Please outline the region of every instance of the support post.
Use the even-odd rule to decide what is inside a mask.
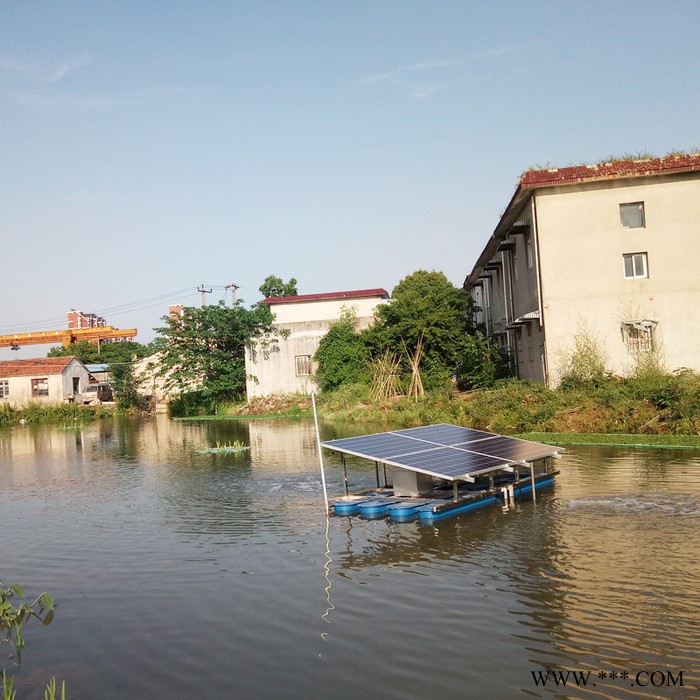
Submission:
[[[326,512],[327,514],[329,511],[329,505],[328,500],[324,465],[322,455],[322,451],[316,406],[314,393],[312,393],[312,403],[317,443],[317,447],[319,458],[321,472],[324,500]]]
[[[344,477],[344,484],[345,496],[349,495],[348,481],[347,472],[347,468],[346,464],[345,455],[341,452],[341,462],[343,467]]]

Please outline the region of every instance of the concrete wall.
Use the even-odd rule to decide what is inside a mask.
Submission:
[[[310,374],[298,374],[298,366],[307,362],[296,358],[312,358],[332,323],[340,319],[344,310],[352,310],[356,313],[358,329],[366,327],[374,321],[374,310],[379,303],[386,303],[386,299],[373,297],[365,299],[344,299],[275,304],[270,306],[275,318],[273,325],[278,335],[268,343],[258,342],[253,347],[246,350],[247,398],[297,393],[306,394],[319,390],[314,378],[316,364],[310,361]]]
[[[700,316],[696,311],[700,302],[700,289],[695,260],[700,251],[700,175],[688,175],[649,178],[546,189],[536,194],[535,203],[537,213],[544,324],[547,343],[547,361],[552,381],[557,382],[562,355],[571,351],[576,333],[584,332],[597,339],[607,354],[607,369],[625,376],[634,369],[635,353],[629,350],[621,331],[621,322],[639,319],[655,320],[654,342],[669,371],[685,366],[700,371]],[[623,273],[623,254],[647,252],[648,278],[626,279]],[[620,203],[644,202],[645,228],[624,228],[620,222]]]

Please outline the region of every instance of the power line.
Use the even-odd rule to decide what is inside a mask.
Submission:
[[[98,315],[106,315],[113,316],[128,313],[163,304],[166,300],[170,299],[194,296],[195,292],[192,287],[188,287],[155,297],[150,298],[111,307],[102,308],[89,312]],[[0,329],[10,329],[20,331],[23,329],[40,328],[61,324],[65,324],[67,318],[64,316],[17,324],[1,325]]]

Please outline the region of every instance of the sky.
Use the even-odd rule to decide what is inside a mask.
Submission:
[[[628,154],[699,150],[700,146],[700,1],[686,1],[488,2],[445,0],[250,1],[106,0],[47,2],[0,0],[0,334],[66,328],[70,308],[103,315],[111,326],[138,329],[137,341],[150,342],[170,303],[201,304],[200,285],[212,290],[206,302],[233,301],[225,286],[233,283],[247,306],[260,300],[259,286],[268,275],[297,279],[300,294],[382,287],[389,291],[403,278],[420,269],[441,271],[460,287],[497,224],[523,172],[532,167],[563,167]],[[0,360],[44,356],[51,346],[0,349]]]

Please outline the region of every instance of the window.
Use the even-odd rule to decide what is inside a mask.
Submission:
[[[641,253],[623,254],[624,276],[627,279],[636,279],[649,277],[648,276],[647,252]]]
[[[48,382],[48,378],[41,378],[37,379],[31,379],[32,387],[32,397],[41,397],[49,395]]]
[[[311,355],[300,355],[295,357],[295,364],[296,376],[307,376],[311,374]]]
[[[9,381],[7,380],[0,380],[0,398],[5,398],[9,397]]]
[[[645,223],[644,202],[636,202],[632,203],[619,204],[620,216],[620,223],[625,228],[645,228]]]
[[[651,352],[654,348],[654,332],[657,322],[645,319],[636,321],[623,321],[621,325],[622,337],[630,353],[643,352]]]

